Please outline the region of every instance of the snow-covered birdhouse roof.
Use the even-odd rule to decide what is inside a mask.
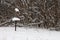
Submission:
[[[17,17],[13,17],[12,20],[13,21],[19,21],[21,20]]]

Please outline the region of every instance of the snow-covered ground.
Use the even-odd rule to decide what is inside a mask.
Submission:
[[[14,30],[14,27],[0,27],[0,40],[60,40],[60,32],[58,31],[50,31],[45,29],[41,29],[31,28],[19,27],[17,27],[17,31]]]

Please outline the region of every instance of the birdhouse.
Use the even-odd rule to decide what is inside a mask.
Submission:
[[[19,21],[21,20],[17,17],[15,17],[11,19],[13,20],[11,21]]]

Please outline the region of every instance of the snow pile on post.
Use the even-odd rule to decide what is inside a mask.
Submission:
[[[16,17],[12,18],[12,21],[20,21],[20,19]]]

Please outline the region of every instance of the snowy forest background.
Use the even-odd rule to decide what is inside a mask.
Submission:
[[[36,23],[35,26],[37,23],[38,27],[51,28],[51,27],[54,28],[60,28],[60,0],[0,0],[0,26],[5,26],[6,23],[6,25],[12,25],[12,21],[8,22],[10,20],[12,19],[10,18],[17,17],[21,19],[18,23],[25,25],[29,25],[30,24],[34,26],[34,23]],[[13,9],[18,8],[19,10],[19,12],[15,12],[15,10]],[[5,24],[1,24],[4,23],[5,23]]]

